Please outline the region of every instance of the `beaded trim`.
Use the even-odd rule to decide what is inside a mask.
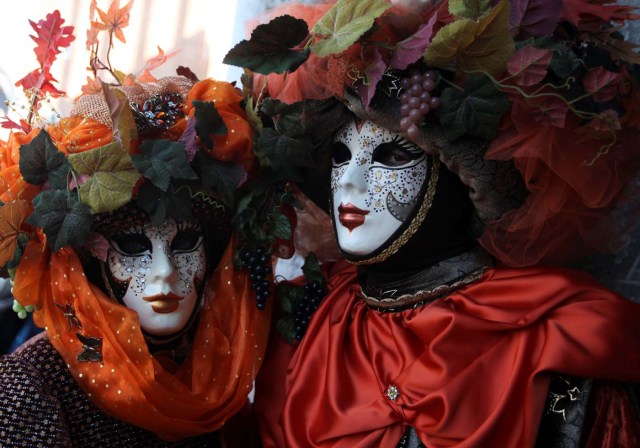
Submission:
[[[444,297],[465,286],[476,281],[484,275],[489,266],[484,266],[463,277],[459,280],[449,285],[446,284],[437,286],[429,290],[421,291],[414,294],[407,294],[394,298],[377,298],[368,296],[360,289],[359,293],[361,298],[369,308],[383,312],[394,312],[401,311],[412,308],[416,308],[431,302],[439,298]]]
[[[432,204],[435,195],[439,172],[440,160],[434,157],[432,160],[431,172],[426,194],[424,199],[416,216],[402,234],[396,240],[380,253],[373,257],[362,260],[352,261],[350,262],[357,265],[365,265],[378,263],[384,261],[394,254],[403,246],[404,246],[415,233],[423,222]]]

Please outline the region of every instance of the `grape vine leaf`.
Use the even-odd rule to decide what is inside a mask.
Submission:
[[[90,208],[78,201],[77,193],[66,190],[41,191],[34,201],[35,209],[26,221],[29,224],[43,229],[50,247],[54,252],[67,245],[78,245],[83,243],[91,228],[92,218]]]
[[[210,135],[224,135],[227,131],[227,127],[217,111],[214,102],[205,102],[194,100],[192,103],[195,109],[195,117],[196,121],[195,126],[196,133],[202,142],[204,143],[207,150],[212,150],[214,142]]]
[[[425,52],[424,59],[427,65],[436,67],[445,68],[453,62],[459,71],[480,71],[495,74],[500,72],[504,69],[508,59],[515,49],[515,44],[509,30],[509,5],[508,0],[502,0],[487,13],[477,20],[462,18],[447,25],[440,29]]]
[[[397,44],[394,50],[391,62],[390,64],[392,68],[403,70],[413,63],[420,59],[429,45],[433,36],[433,28],[436,23],[437,15],[433,14],[427,23],[421,25],[415,33]]]
[[[488,10],[490,5],[490,0],[449,0],[449,12],[455,16],[469,19],[476,20]]]
[[[184,219],[188,219],[192,217],[191,205],[191,197],[188,188],[169,189],[165,192],[149,182],[145,182],[141,186],[138,192],[137,199],[137,205],[148,213],[153,224],[159,226],[168,216],[177,217]]]
[[[70,166],[64,154],[58,150],[48,133],[43,128],[32,141],[20,147],[19,167],[24,179],[29,183],[36,185],[40,185],[44,183],[48,180],[52,187],[57,188],[65,188],[67,184],[67,176],[70,170]]]
[[[355,42],[371,28],[375,20],[387,10],[392,7],[392,3],[385,0],[338,0],[316,23],[312,30],[313,34],[322,37],[311,46],[311,51],[319,57],[323,57],[344,51]]]
[[[134,187],[141,176],[134,166],[130,157],[117,141],[104,146],[80,153],[70,154],[68,160],[76,173],[88,176],[79,189],[79,197],[81,201],[89,206],[96,213],[108,212],[120,207],[128,202],[131,198]]]
[[[312,145],[308,138],[301,137],[295,138],[278,133],[275,129],[267,128],[261,134],[258,139],[258,146],[264,153],[273,169],[277,170],[288,166],[307,167],[315,166],[311,155]]]
[[[539,83],[546,77],[549,65],[553,57],[553,52],[548,49],[538,49],[532,46],[526,46],[517,50],[510,58],[507,64],[507,70],[514,78],[517,84],[521,86],[531,86]]]
[[[24,200],[17,200],[0,206],[0,266],[4,266],[14,258],[15,250],[17,245],[17,241],[20,234],[20,226],[30,211],[30,207],[28,202]]]
[[[523,40],[530,37],[534,38],[552,35],[558,24],[563,10],[564,4],[564,0],[511,0],[510,25],[513,36],[518,40]]]
[[[294,48],[302,43],[308,35],[308,27],[305,21],[288,15],[284,15],[275,18],[268,23],[257,26],[253,31],[249,40],[243,40],[231,49],[223,59],[223,63],[246,68],[252,71],[263,74],[278,73],[295,70],[306,61],[309,55],[309,49],[298,50]]]
[[[161,190],[166,191],[169,185],[171,179],[197,179],[198,177],[194,170],[190,166],[186,157],[184,144],[164,139],[146,140],[140,147],[140,154],[135,154],[131,156],[132,162],[139,172]]]
[[[447,140],[452,141],[466,134],[472,136],[488,139],[495,137],[498,124],[504,113],[510,109],[510,103],[505,93],[498,91],[492,81],[484,76],[472,76],[466,79],[463,92],[453,87],[444,89],[441,96],[442,104],[438,112],[438,118],[443,127]]]
[[[292,229],[291,224],[288,218],[282,213],[276,210],[274,214],[269,217],[268,224],[269,234],[275,238],[285,240],[291,238]]]
[[[207,188],[212,188],[222,195],[224,202],[230,206],[233,202],[233,196],[239,183],[245,174],[244,169],[240,165],[229,162],[221,161],[207,156],[201,152],[198,152],[195,157],[195,165],[197,170],[200,170],[200,176],[203,186]]]

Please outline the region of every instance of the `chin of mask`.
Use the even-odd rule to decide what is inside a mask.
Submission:
[[[358,123],[352,121],[339,130],[334,139],[331,176],[332,210],[337,241],[342,251],[355,256],[368,256],[391,243],[390,238],[401,228],[407,225],[416,208],[420,206],[421,192],[428,178],[428,157],[424,151],[403,137],[368,121]]]
[[[153,336],[169,336],[183,331],[189,322],[200,300],[200,293],[206,270],[206,255],[202,229],[195,221],[177,221],[168,218],[159,228],[150,223],[143,225],[133,226],[125,232],[111,236],[107,264],[110,274],[112,291],[122,291],[117,298],[125,305],[138,313],[141,328]]]

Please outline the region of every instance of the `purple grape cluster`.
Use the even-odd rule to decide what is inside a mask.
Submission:
[[[322,283],[318,281],[312,281],[304,285],[304,295],[301,301],[298,305],[294,313],[294,325],[295,339],[299,341],[303,337],[312,316],[320,304],[326,293],[326,291]]]
[[[423,123],[424,118],[431,110],[436,109],[440,106],[440,98],[431,95],[435,88],[438,75],[436,71],[430,70],[423,73],[416,69],[409,71],[408,77],[404,78],[400,81],[400,86],[404,91],[399,97],[401,105],[400,112],[402,117],[400,121],[400,127],[407,133],[408,137],[413,139],[419,137],[419,131],[418,126]]]
[[[243,266],[249,270],[250,274],[251,285],[256,295],[256,307],[261,310],[265,308],[267,299],[271,294],[272,285],[271,281],[267,279],[268,275],[272,273],[271,265],[271,257],[264,248],[259,246],[253,249],[247,249],[243,250],[240,256],[240,260]]]

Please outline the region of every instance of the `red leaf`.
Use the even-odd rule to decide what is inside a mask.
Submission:
[[[30,20],[29,22],[36,33],[36,36],[30,36],[36,43],[35,51],[40,67],[43,71],[47,71],[55,60],[57,54],[61,53],[61,48],[67,48],[75,38],[73,34],[74,26],[67,26],[63,27],[64,19],[62,19],[58,10],[47,15],[45,20],[41,20],[36,23]]]
[[[619,115],[614,111],[609,109],[602,112],[589,122],[588,126],[599,132],[616,131],[621,129],[621,124],[619,119]]]
[[[57,81],[48,70],[41,72],[40,69],[36,69],[28,74],[23,78],[14,84],[19,87],[21,86],[26,93],[30,89],[37,89],[44,93],[48,93],[55,97],[62,96],[65,92],[59,90],[52,84]]]
[[[627,20],[640,18],[640,16],[631,13],[637,8],[632,6],[614,4],[609,0],[592,0],[588,1],[582,0],[565,0],[564,9],[562,15],[562,20],[566,20],[581,30],[599,31],[601,24],[607,24],[612,21],[621,23]]]
[[[22,126],[19,124],[10,119],[8,116],[4,115],[3,117],[0,117],[0,127],[6,129],[13,129],[22,130]]]
[[[600,66],[595,69],[588,72],[583,79],[583,84],[587,92],[592,93],[595,101],[602,102],[609,101],[616,96],[621,79],[620,73],[614,73],[607,70]]]
[[[433,36],[433,29],[438,14],[434,14],[426,24],[421,25],[417,32],[406,39],[398,43],[393,55],[391,62],[391,67],[402,70],[406,69],[409,65],[415,62],[423,56],[426,49],[430,43]]]
[[[517,84],[521,86],[531,86],[537,84],[543,80],[546,76],[548,67],[553,55],[552,51],[548,49],[538,49],[531,46],[526,46],[516,51],[510,58],[507,64],[507,71],[514,77]]]
[[[382,58],[378,50],[376,46],[372,50],[373,53],[371,58],[366,59],[371,62],[364,70],[366,78],[363,83],[359,84],[357,88],[359,94],[362,99],[365,108],[368,108],[371,101],[375,93],[376,87],[378,83],[382,78],[386,69],[386,65]]]

